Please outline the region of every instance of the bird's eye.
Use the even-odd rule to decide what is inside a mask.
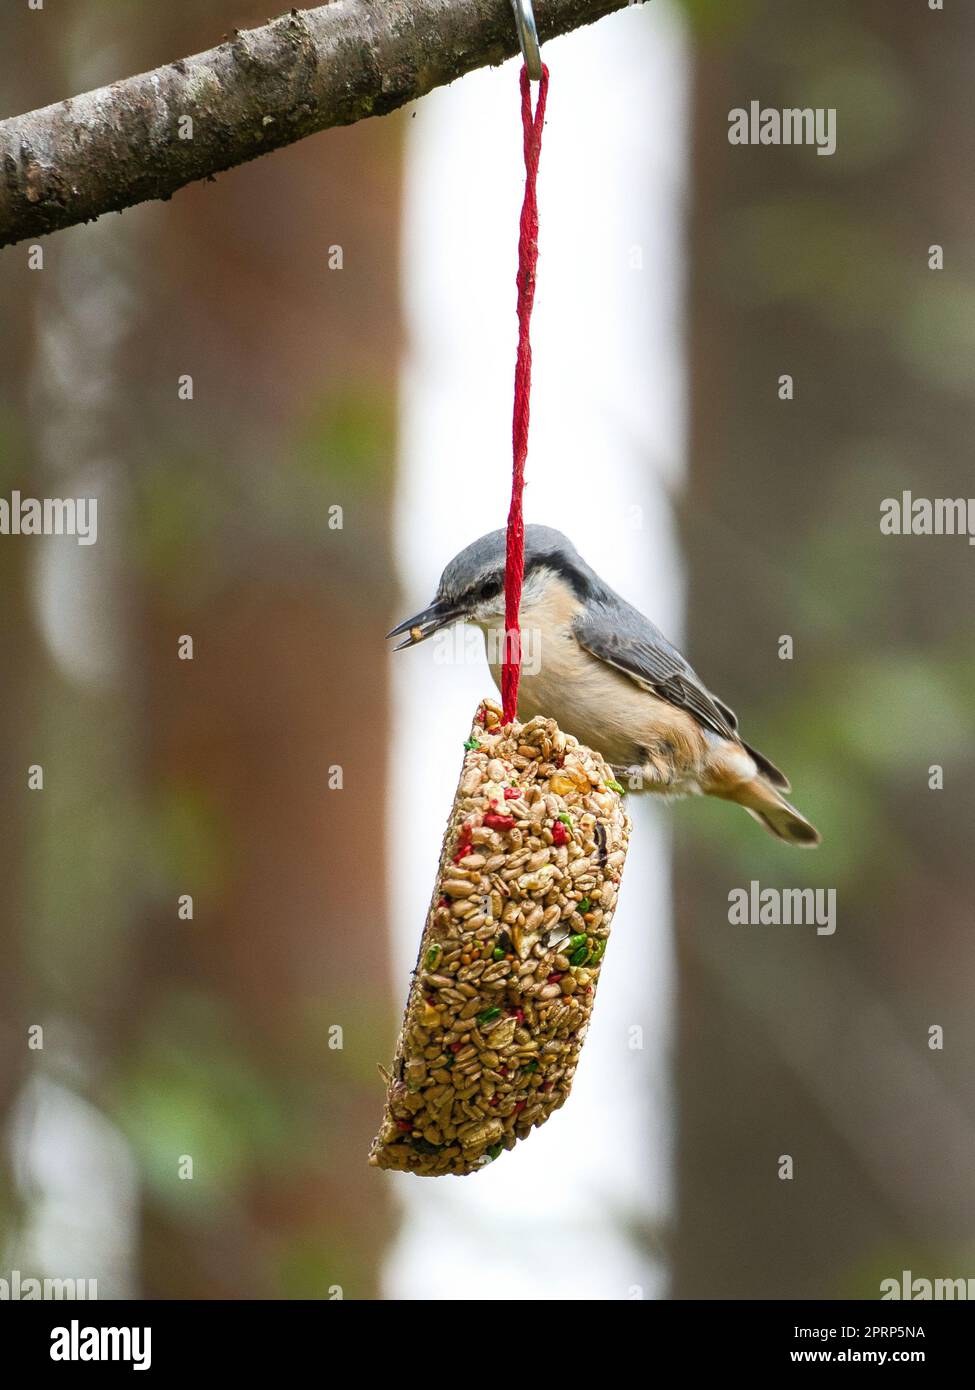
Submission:
[[[501,582],[496,579],[489,579],[481,583],[477,591],[477,597],[479,601],[487,601],[499,594],[501,590]]]

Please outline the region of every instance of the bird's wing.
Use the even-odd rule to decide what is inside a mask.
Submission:
[[[656,627],[627,603],[611,610],[597,604],[579,612],[573,624],[573,632],[581,646],[593,655],[621,671],[645,689],[674,705],[693,714],[701,724],[726,738],[737,739],[737,718],[732,710],[708,691],[689,664]]]

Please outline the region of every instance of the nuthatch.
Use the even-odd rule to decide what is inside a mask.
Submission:
[[[523,722],[539,714],[554,718],[561,728],[603,755],[632,788],[673,796],[703,793],[739,803],[774,835],[792,844],[811,848],[821,840],[817,831],[783,796],[791,784],[775,765],[740,738],[736,715],[709,691],[682,655],[648,619],[609,588],[561,532],[539,524],[525,527],[525,578],[519,618],[524,633],[541,643],[538,662],[522,666],[517,715]],[[387,636],[410,635],[396,649],[413,645],[457,621],[473,622],[484,633],[491,672],[499,688],[504,634],[505,531],[499,530],[479,538],[451,560],[443,573],[432,605],[396,627]]]

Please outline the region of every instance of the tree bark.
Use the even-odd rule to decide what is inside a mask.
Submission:
[[[278,149],[321,130],[389,112],[478,67],[502,62],[516,53],[518,42],[510,0],[336,0],[312,10],[295,10],[262,27],[235,33],[219,47],[57,104],[0,122],[0,246],[10,245],[149,200],[169,198],[179,188]],[[628,0],[536,0],[536,18],[541,40],[556,36],[625,7]]]

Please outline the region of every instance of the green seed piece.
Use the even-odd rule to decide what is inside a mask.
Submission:
[[[497,1143],[490,1146],[486,1151],[489,1157],[493,1160],[497,1159],[504,1149],[503,1143]]]
[[[492,959],[496,961],[504,960],[505,956],[505,951],[499,946],[494,948],[492,955]]]
[[[443,949],[438,945],[434,945],[427,951],[425,959],[425,965],[428,970],[432,970],[436,965],[440,958]]]
[[[607,780],[606,786],[621,795],[624,795],[624,788],[618,781],[612,780]]]
[[[570,957],[570,964],[575,967],[583,966],[589,958],[590,948],[585,943],[577,948]]]
[[[424,1138],[420,1137],[411,1139],[412,1147],[418,1152],[424,1154],[434,1154],[440,1151],[443,1146],[434,1144]]]
[[[463,743],[464,748],[468,751],[474,751],[480,749],[480,743],[474,738],[472,737]]]
[[[585,897],[579,901],[577,909],[580,913],[584,913],[590,910],[591,904],[589,897]]]
[[[492,1021],[501,1015],[501,1009],[498,1005],[483,1011],[477,1015],[477,1021],[481,1024],[485,1024]]]
[[[606,947],[606,939],[604,938],[599,940],[595,943],[589,963],[591,965],[597,964],[603,957]]]
[[[557,819],[569,828],[570,830],[573,829],[573,822],[571,816],[565,812],[558,815]]]

